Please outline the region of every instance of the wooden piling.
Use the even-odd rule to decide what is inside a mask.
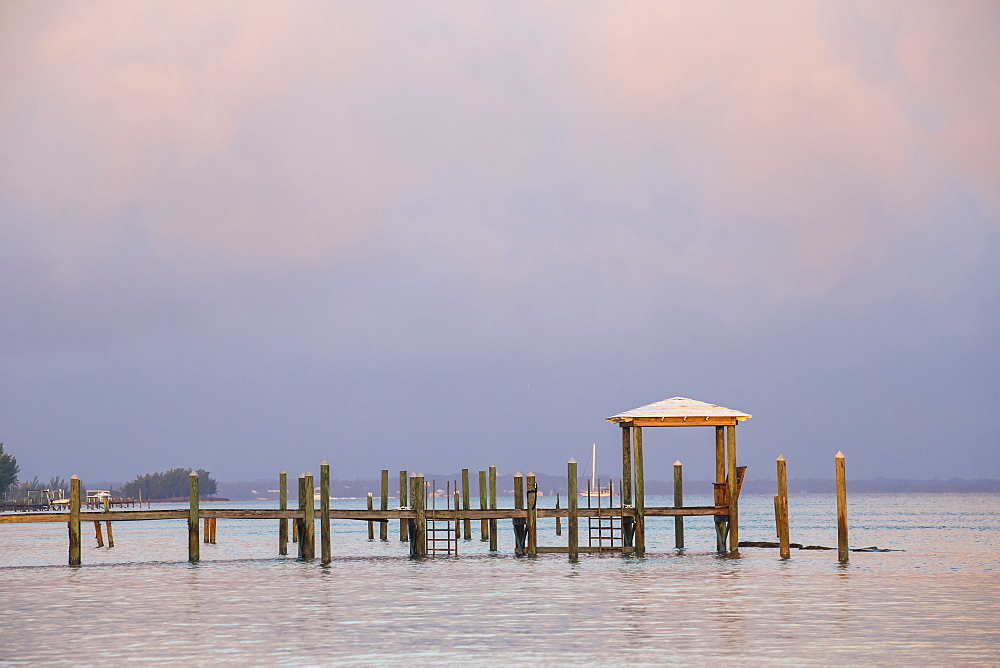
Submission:
[[[716,474],[715,483],[719,485],[726,485],[727,478],[726,474],[727,458],[726,460],[725,430],[725,426],[715,426],[715,454]],[[728,536],[728,516],[724,517],[714,517],[715,524],[717,545],[717,550],[720,554],[726,552],[726,540]],[[715,504],[719,504],[718,499]]]
[[[372,520],[368,520],[367,524],[368,534],[368,540],[374,540],[374,524]],[[373,509],[373,495],[370,491],[367,494],[367,509],[372,512]]]
[[[199,480],[197,472],[192,470],[189,476],[190,480],[189,487],[188,545],[189,551],[189,563],[196,563],[200,560],[199,531]]]
[[[305,553],[306,548],[305,543],[305,538],[304,519],[300,518],[294,519],[295,531],[292,538],[297,541],[297,556],[299,560],[306,560]],[[304,516],[306,504],[306,487],[305,474],[303,473],[298,476],[298,510],[302,511]]]
[[[466,511],[470,509],[470,486],[469,469],[463,468],[461,472],[462,498],[462,509]],[[471,540],[472,536],[471,519],[465,518],[463,524],[463,539],[467,541]]]
[[[411,504],[414,510],[415,518],[410,534],[411,544],[411,555],[416,558],[425,558],[427,553],[426,538],[426,514],[425,510],[426,496],[425,480],[423,475],[419,475],[411,479]]]
[[[633,506],[632,485],[633,474],[632,467],[632,442],[630,425],[623,423],[621,425],[622,445],[622,474],[620,496],[620,503],[623,508]],[[623,546],[628,547],[634,546],[634,519],[630,517],[623,517],[622,526]],[[588,494],[588,506],[591,498]]]
[[[401,470],[399,473],[399,505],[401,508],[409,506],[408,498],[407,479],[407,471]],[[402,542],[408,542],[408,521],[400,518],[399,523],[399,540]]]
[[[108,542],[108,548],[114,548],[114,542],[112,526],[112,523],[109,519],[106,523],[106,530]]]
[[[381,470],[381,491],[380,508],[383,512],[388,510],[389,480],[389,470]],[[379,536],[381,541],[388,542],[388,521],[379,522]]]
[[[849,559],[847,513],[846,482],[845,459],[843,453],[838,451],[835,457],[837,514],[838,536],[838,562],[847,563]]]
[[[555,534],[559,537],[562,533],[562,528],[561,517],[557,516],[555,519]],[[561,509],[560,500],[560,495],[558,491],[557,493],[556,508],[557,510]]]
[[[321,513],[321,564],[325,565],[330,563],[332,559],[331,532],[330,517],[330,466],[328,462],[324,460],[320,466],[320,491],[321,499],[320,503]],[[387,479],[384,474],[385,481],[387,485]]]
[[[790,559],[790,548],[787,489],[786,461],[784,457],[779,455],[776,461],[777,483],[778,493],[776,506],[777,506],[776,522],[778,527],[779,553],[781,559]]]
[[[515,555],[522,556],[525,554],[525,521],[520,518],[513,518],[512,522],[514,530],[515,542]],[[524,510],[524,476],[520,472],[516,472],[513,478],[514,496],[514,510]]]
[[[454,488],[453,492],[454,498],[454,507],[456,511],[460,509],[460,493],[458,487],[458,482],[457,479],[454,483]],[[462,530],[458,519],[455,520],[455,540],[457,541],[461,536]]]
[[[527,476],[527,486],[526,495],[527,515],[526,524],[527,538],[526,553],[528,557],[537,557],[537,486],[536,477],[533,472],[529,472]]]
[[[575,459],[570,459],[568,462],[568,527],[568,556],[571,561],[577,561],[579,552],[578,523],[578,505],[577,501],[578,493],[577,463]]]
[[[210,543],[214,545],[216,542],[217,518],[211,518],[211,534]],[[109,533],[110,536],[110,530]]]
[[[279,555],[287,555],[288,533],[288,518],[279,518],[278,549]],[[283,510],[287,510],[287,471],[281,471],[279,475],[279,509]]]
[[[73,475],[70,480],[70,496],[68,530],[69,541],[68,556],[68,561],[70,566],[79,566],[81,563],[81,538],[80,515],[81,493],[81,483],[78,475]]]
[[[642,428],[635,426],[633,432],[634,482],[635,535],[635,549],[634,554],[641,557],[645,554],[644,509],[644,468],[643,457]]]
[[[739,556],[738,547],[738,500],[737,471],[736,436],[736,426],[726,426],[727,438],[728,487],[729,525],[729,549],[731,556]]]
[[[674,507],[679,508],[683,507],[683,491],[682,464],[679,460],[674,462],[674,478],[673,482],[674,490]],[[675,523],[675,549],[684,549],[684,517],[679,515],[674,517]]]
[[[98,548],[104,547],[101,522],[99,521],[94,521],[95,536]]]
[[[205,517],[203,521],[203,533],[202,540],[204,544],[209,544],[211,535],[211,518]]]
[[[487,488],[486,471],[479,470],[479,488],[480,510],[487,509]],[[489,541],[489,524],[487,519],[480,519],[481,542]]]
[[[490,509],[497,509],[496,465],[489,465],[489,499]],[[489,519],[489,541],[490,545],[489,549],[494,552],[498,550],[497,519]]]

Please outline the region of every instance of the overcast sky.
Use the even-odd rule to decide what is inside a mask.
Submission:
[[[485,468],[562,473],[570,456],[584,461],[597,441],[601,472],[613,473],[620,454],[620,431],[604,417],[672,396],[686,396],[754,414],[737,432],[749,478],[774,477],[774,457],[786,456],[790,477],[833,477],[833,455],[845,452],[849,477],[1000,477],[1000,299],[1000,5],[995,2],[471,2],[465,3],[197,2],[7,2],[0,3],[0,436],[27,476],[120,480],[176,466],[205,468],[222,481],[314,470],[327,458],[336,477],[374,477],[381,468],[435,471]],[[711,429],[646,429],[647,478],[667,478],[675,458],[695,477],[710,477],[714,437]]]

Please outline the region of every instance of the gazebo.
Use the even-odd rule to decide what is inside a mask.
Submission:
[[[727,533],[730,553],[738,552],[738,498],[744,467],[737,467],[736,444],[736,427],[738,423],[750,418],[750,414],[708,403],[682,397],[674,397],[617,414],[605,419],[619,425],[622,431],[622,468],[621,501],[623,506],[633,505],[635,518],[623,518],[623,541],[626,546],[634,546],[634,553],[641,556],[645,551],[644,520],[646,516],[683,516],[712,515],[716,519],[717,547],[720,552],[725,551]],[[715,451],[716,473],[714,506],[673,508],[645,508],[642,437],[642,427],[697,427],[715,427]]]

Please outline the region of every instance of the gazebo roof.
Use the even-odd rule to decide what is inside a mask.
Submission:
[[[606,418],[608,421],[640,427],[649,426],[735,426],[738,421],[745,420],[753,416],[735,410],[683,397],[674,397],[640,407]]]

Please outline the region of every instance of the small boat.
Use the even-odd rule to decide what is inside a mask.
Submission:
[[[587,498],[609,498],[613,496],[618,496],[618,493],[614,491],[613,486],[605,487],[601,488],[597,481],[596,474],[596,442],[592,446],[591,477],[589,489],[579,491],[580,496]]]

